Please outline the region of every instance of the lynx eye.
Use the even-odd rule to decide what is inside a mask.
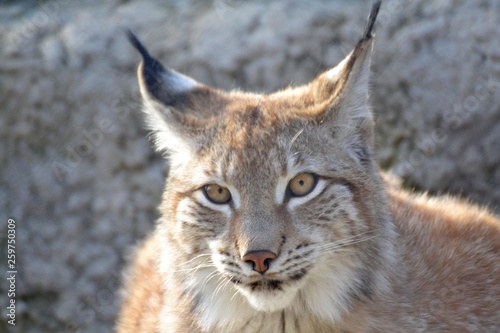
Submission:
[[[216,204],[224,204],[229,202],[231,198],[231,194],[230,192],[227,188],[214,184],[211,184],[204,186],[203,191],[208,200]]]
[[[301,173],[296,176],[290,180],[288,187],[290,192],[292,196],[299,197],[305,196],[311,192],[315,187],[317,182],[317,178],[315,175],[308,173]]]

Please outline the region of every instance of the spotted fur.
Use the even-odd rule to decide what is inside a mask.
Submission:
[[[372,30],[380,3],[374,6],[365,34],[350,55],[335,68],[320,75],[308,85],[288,88],[269,95],[221,91],[204,85],[164,67],[148,53],[134,35],[129,36],[144,57],[139,69],[139,80],[145,103],[145,113],[158,150],[166,153],[171,166],[160,211],[161,215],[155,231],[138,250],[124,286],[124,300],[117,326],[117,332],[198,333],[232,333],[433,332],[500,332],[500,220],[485,210],[451,198],[432,198],[405,193],[393,180],[379,172],[373,160],[373,118],[368,101],[368,72],[373,39]],[[317,175],[317,184],[310,193],[301,198],[290,195],[287,183],[303,171]],[[242,259],[246,252],[266,250],[276,255],[263,275]],[[217,184],[231,191],[231,201],[226,204],[214,204],[202,192],[206,184]]]

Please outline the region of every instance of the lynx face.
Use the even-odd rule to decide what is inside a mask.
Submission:
[[[353,283],[368,286],[363,279],[371,279],[362,268],[369,264],[365,253],[375,246],[371,240],[377,233],[377,226],[366,225],[362,217],[363,203],[357,202],[356,191],[362,191],[363,184],[357,185],[349,174],[356,174],[368,180],[374,165],[362,161],[360,156],[349,152],[348,143],[340,144],[340,139],[331,129],[309,124],[310,120],[286,119],[286,114],[276,116],[276,107],[262,98],[237,106],[233,114],[221,123],[203,149],[202,157],[189,157],[171,171],[165,202],[175,221],[175,239],[192,256],[208,254],[198,265],[214,265],[217,270],[212,279],[219,283],[230,282],[226,285],[242,294],[255,309],[271,312],[289,306],[306,284],[323,288],[326,282],[331,289],[347,292]],[[330,278],[323,282],[325,270],[329,271]],[[213,273],[212,267],[207,267],[206,273]],[[241,118],[235,124],[234,116]],[[369,148],[359,146],[360,150]],[[201,274],[203,281],[207,276]]]
[[[207,331],[231,320],[232,314],[241,319],[252,316],[255,310],[268,313],[287,309],[297,314],[308,313],[334,321],[356,301],[371,297],[372,290],[384,284],[383,270],[390,250],[384,237],[390,237],[391,231],[385,211],[378,208],[385,200],[378,174],[371,157],[373,145],[373,119],[368,103],[368,77],[372,40],[371,32],[378,7],[372,13],[365,36],[347,58],[336,67],[320,75],[308,85],[288,89],[269,95],[219,91],[164,67],[152,57],[131,33],[130,39],[144,57],[138,71],[140,86],[145,102],[145,113],[158,150],[168,153],[170,167],[159,226],[162,239],[161,268],[163,275],[182,282],[182,294],[191,299],[191,311],[197,314]]]

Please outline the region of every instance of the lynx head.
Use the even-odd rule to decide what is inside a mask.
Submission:
[[[252,311],[272,312],[287,309],[299,312],[304,311],[329,320],[335,320],[349,307],[370,297],[383,278],[380,273],[387,250],[384,238],[389,227],[384,210],[385,200],[377,169],[372,158],[374,121],[368,102],[368,78],[373,36],[372,30],[380,2],[372,10],[365,34],[350,54],[336,67],[321,74],[307,86],[291,87],[268,95],[239,92],[225,92],[205,85],[163,66],[150,55],[133,34],[128,37],[143,56],[138,72],[146,117],[156,148],[167,155],[170,166],[158,227],[163,238],[162,271],[182,281],[183,295],[192,299],[192,311],[197,312],[215,325],[231,312]]]

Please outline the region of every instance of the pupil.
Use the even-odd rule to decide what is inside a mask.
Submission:
[[[223,189],[219,187],[218,189],[218,193],[221,194],[222,194],[223,190]]]
[[[299,180],[299,185],[303,186],[304,184],[304,180],[300,179],[302,180]]]

